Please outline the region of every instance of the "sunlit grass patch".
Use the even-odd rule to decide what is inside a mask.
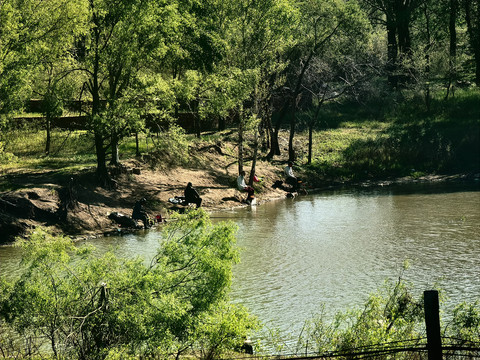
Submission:
[[[380,129],[363,127],[353,127],[320,131],[316,133],[313,140],[313,161],[317,163],[328,163],[340,165],[344,160],[343,154],[355,141],[368,139],[371,140],[377,137],[380,133]]]
[[[95,151],[93,145],[93,137],[87,131],[68,131],[56,130],[52,131],[50,151],[47,156],[45,146],[46,139],[44,131],[30,130],[17,130],[14,135],[10,137],[5,150],[14,155],[15,155],[10,161],[2,163],[2,170],[17,169],[28,169],[32,170],[53,169],[61,169],[64,171],[73,171],[80,168],[94,166],[96,163]]]
[[[85,154],[94,152],[94,147],[93,136],[86,131],[65,131],[56,129],[52,131],[51,136],[50,155],[56,155],[64,156]],[[11,135],[7,145],[6,150],[18,156],[26,157],[33,156],[41,156],[45,154],[46,146],[46,132],[33,129],[31,130],[17,130]]]
[[[431,111],[421,107],[414,101],[404,103],[397,109],[385,115],[385,121],[356,121],[350,118],[343,122],[338,123],[336,128],[318,131],[314,137],[312,164],[307,168],[318,175],[343,179],[358,179],[374,177],[405,176],[417,176],[428,173],[448,173],[476,171],[480,168],[479,154],[480,142],[480,91],[475,90],[458,91],[455,97],[446,100],[437,94],[432,101]],[[350,104],[347,104],[349,114],[353,114]]]

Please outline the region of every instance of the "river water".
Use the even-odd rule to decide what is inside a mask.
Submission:
[[[244,304],[270,329],[279,329],[288,343],[296,338],[306,320],[319,311],[321,303],[325,305],[326,311],[330,315],[364,303],[368,295],[378,289],[386,279],[397,279],[406,259],[411,267],[403,274],[406,280],[412,282],[417,295],[439,283],[448,299],[440,306],[447,314],[457,304],[464,301],[472,302],[480,298],[480,188],[478,184],[418,184],[376,189],[357,189],[328,191],[301,197],[272,202],[258,206],[214,213],[210,216],[214,222],[228,220],[234,221],[239,227],[237,239],[241,250],[241,263],[235,266],[232,296],[234,302]],[[140,255],[149,260],[158,244],[158,233],[152,230],[128,236],[97,239],[92,241],[99,250],[116,246],[120,255]],[[0,248],[0,273],[14,274],[18,268],[19,251],[15,247]]]

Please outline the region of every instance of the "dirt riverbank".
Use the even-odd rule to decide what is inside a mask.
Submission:
[[[144,196],[147,200],[146,209],[153,216],[160,214],[168,217],[168,212],[177,208],[167,200],[176,196],[183,196],[183,190],[188,182],[192,182],[203,199],[202,207],[209,211],[245,206],[241,201],[246,195],[235,189],[238,166],[234,156],[219,155],[216,147],[202,152],[200,165],[190,168],[152,168],[149,163],[141,159],[131,159],[122,162],[123,171],[115,176],[116,188],[106,189],[95,186],[93,168],[86,169],[74,175],[61,175],[53,171],[10,171],[2,176],[15,190],[0,193],[0,244],[11,243],[17,235],[24,236],[30,230],[38,226],[45,226],[55,233],[62,233],[75,237],[92,237],[101,235],[118,229],[118,225],[107,216],[113,212],[130,215],[135,202]],[[283,177],[284,160],[271,163],[262,161],[257,162],[256,172],[262,181],[255,184],[257,192],[257,204],[285,197],[285,191],[272,188],[272,184]],[[250,164],[245,165],[248,174]]]
[[[198,161],[192,167],[153,168],[142,158],[122,161],[122,171],[115,176],[116,188],[106,189],[96,186],[94,180],[94,168],[87,168],[74,174],[64,175],[60,172],[52,170],[34,171],[27,171],[19,169],[9,171],[3,174],[3,181],[8,183],[14,189],[0,193],[0,244],[7,244],[13,242],[16,236],[24,236],[35,227],[42,226],[57,234],[66,234],[75,238],[95,237],[118,231],[119,225],[109,218],[109,214],[115,212],[130,216],[135,202],[144,196],[147,200],[146,209],[152,217],[160,213],[163,217],[168,217],[168,212],[176,209],[176,205],[169,203],[168,199],[182,195],[187,182],[192,182],[203,199],[202,207],[209,211],[228,209],[245,205],[240,201],[246,196],[236,189],[236,178],[238,171],[238,163],[232,151],[214,146],[200,149],[191,149]],[[261,206],[265,202],[285,198],[287,192],[272,187],[276,180],[283,179],[283,169],[287,160],[283,158],[271,162],[257,161],[256,174],[261,178],[261,182],[255,183],[257,200],[257,205]],[[386,181],[373,180],[351,185],[364,186],[386,186],[399,183],[417,181],[444,181],[480,177],[476,175],[428,176],[420,178],[405,178]],[[307,179],[307,190],[311,191],[345,185],[332,179]],[[248,174],[250,163],[244,164]],[[306,175],[295,169],[300,176]]]

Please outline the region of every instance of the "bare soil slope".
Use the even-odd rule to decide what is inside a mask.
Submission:
[[[191,150],[194,165],[187,167],[161,168],[153,168],[144,159],[131,159],[123,162],[123,170],[115,178],[117,186],[111,190],[97,187],[93,181],[95,168],[86,169],[72,178],[58,175],[58,173],[46,171],[34,173],[17,170],[6,174],[10,183],[15,184],[18,190],[0,193],[0,243],[12,242],[16,235],[23,235],[36,226],[46,226],[56,233],[63,233],[77,237],[91,237],[119,229],[118,225],[108,218],[108,214],[115,212],[130,216],[135,202],[142,197],[147,197],[146,209],[153,216],[160,214],[164,217],[168,217],[168,212],[178,208],[167,200],[176,196],[183,196],[183,191],[187,183],[191,181],[203,199],[202,207],[209,211],[244,206],[241,201],[246,196],[235,188],[238,166],[235,156],[224,153],[234,153],[234,149],[221,149],[217,146],[199,146]],[[285,197],[285,192],[279,189],[272,189],[272,183],[281,178],[285,160],[280,160],[273,163],[257,161],[256,174],[263,180],[255,185],[257,192],[257,204]],[[248,177],[251,163],[247,162],[245,168]],[[229,146],[222,143],[222,147]]]

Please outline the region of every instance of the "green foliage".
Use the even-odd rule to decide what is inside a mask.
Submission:
[[[256,324],[243,308],[228,304],[228,292],[231,281],[232,266],[238,259],[235,243],[235,226],[225,223],[213,226],[204,211],[198,210],[177,218],[164,228],[161,245],[148,267],[141,258],[122,259],[109,252],[99,257],[91,247],[75,247],[69,238],[53,236],[38,228],[29,239],[18,242],[24,251],[23,261],[24,273],[10,285],[4,278],[0,282],[0,319],[21,336],[34,336],[48,344],[55,357],[87,359],[115,359],[154,355],[160,357],[200,350],[208,358],[240,344]]]
[[[352,309],[342,313],[337,313],[333,321],[329,323],[322,312],[307,323],[299,340],[299,349],[307,349],[319,354],[330,352],[348,352],[356,349],[395,342],[400,345],[414,339],[421,338],[421,327],[423,319],[423,308],[422,299],[415,299],[411,293],[411,285],[407,283],[401,278],[396,282],[387,281],[382,289],[369,296],[363,308]]]
[[[160,132],[155,136],[150,137],[154,144],[154,151],[151,153],[150,162],[152,166],[157,167],[175,166],[186,165],[189,161],[189,143],[186,135],[184,129],[174,124],[170,124],[167,130]]]
[[[235,305],[224,303],[219,305],[219,310],[215,313],[204,318],[198,328],[199,335],[198,339],[198,348],[201,353],[201,358],[206,359],[218,359],[222,354],[229,353],[233,351],[239,351],[246,338],[239,337],[238,334],[248,334],[253,329],[257,329],[257,326],[251,324],[256,324],[256,320],[247,313],[246,309],[239,305]]]
[[[451,322],[451,326],[447,328],[451,337],[458,340],[456,341],[462,344],[470,342],[476,343],[480,342],[480,306],[479,301],[469,304],[465,302],[456,306],[453,312],[453,318]]]
[[[14,154],[7,152],[6,153],[3,149],[2,143],[0,143],[0,164],[8,164],[16,160],[17,158]]]
[[[415,297],[412,292],[413,284],[407,282],[402,278],[409,265],[407,259],[397,281],[387,280],[381,288],[369,296],[363,306],[338,313],[334,316],[333,321],[328,321],[323,306],[318,314],[306,323],[299,339],[297,352],[312,351],[317,354],[336,353],[346,353],[370,349],[368,350],[387,348],[394,343],[394,347],[408,346],[410,340],[417,343],[419,339],[424,338],[425,330],[424,309],[422,296]],[[462,303],[455,307],[452,319],[447,322],[447,326],[442,327],[442,336],[451,340],[457,345],[474,344],[480,342],[480,309],[478,301],[470,304]],[[410,354],[406,353],[402,357],[401,353],[394,358],[409,358]],[[442,301],[442,295],[440,291],[440,301]]]
[[[74,2],[62,0],[51,0],[42,2],[41,6],[35,1],[19,1],[6,0],[0,8],[0,114],[7,114],[21,107],[22,102],[30,93],[30,76],[36,64],[54,60],[68,48],[72,46],[73,38],[84,30],[83,24],[86,12],[85,1]]]

